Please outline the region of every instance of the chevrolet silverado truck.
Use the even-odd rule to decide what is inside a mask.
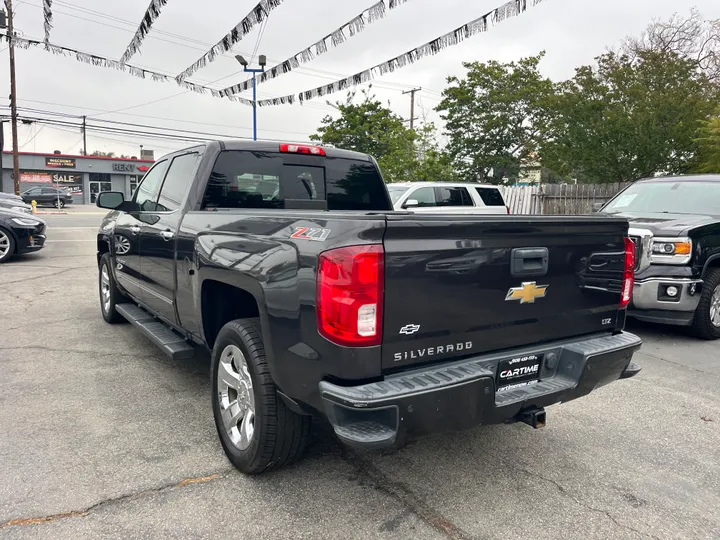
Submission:
[[[636,245],[636,270],[633,296],[628,315],[642,321],[690,327],[694,334],[703,339],[714,340],[720,338],[720,175],[696,175],[654,178],[637,181],[609,201],[600,211],[606,214],[627,218],[630,223],[630,237]]]
[[[211,350],[212,409],[221,444],[229,460],[243,472],[253,474],[297,460],[307,441],[311,416],[327,420],[342,443],[361,449],[393,447],[428,433],[461,430],[482,424],[524,422],[536,428],[545,425],[545,407],[584,396],[602,385],[637,374],[641,368],[631,361],[642,340],[623,330],[633,285],[635,246],[628,237],[628,220],[611,216],[433,215],[395,212],[376,161],[368,155],[320,146],[258,142],[216,141],[164,156],[149,170],[129,201],[119,192],[100,192],[96,205],[109,209],[96,238],[101,312],[108,324],[128,321],[173,359],[190,358],[199,346]]]

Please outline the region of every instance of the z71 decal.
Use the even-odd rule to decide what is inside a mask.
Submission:
[[[316,241],[325,241],[329,236],[331,232],[331,229],[326,229],[303,227],[296,227],[294,232],[289,238]]]

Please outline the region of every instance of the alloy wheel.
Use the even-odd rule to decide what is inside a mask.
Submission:
[[[255,404],[252,380],[245,357],[241,350],[235,345],[227,345],[222,352],[218,366],[217,387],[218,399],[223,426],[229,439],[239,450],[246,450],[252,441],[255,429]]]
[[[0,259],[3,259],[8,253],[10,249],[10,239],[7,234],[0,230]]]
[[[109,313],[111,301],[110,280],[107,265],[103,265],[101,271],[101,299],[103,311],[106,313]]]
[[[710,301],[710,319],[714,327],[720,327],[720,284],[714,290],[713,294]]]

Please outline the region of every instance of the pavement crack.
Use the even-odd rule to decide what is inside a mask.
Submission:
[[[83,509],[42,516],[12,519],[4,522],[0,522],[0,530],[8,528],[48,523],[64,519],[85,517],[97,511],[109,506],[146,497],[176,489],[181,489],[193,485],[211,482],[220,479],[225,478],[230,472],[227,471],[203,476],[186,478],[178,482],[168,483],[160,486],[105,499]]]
[[[372,463],[348,448],[343,447],[342,458],[354,467],[359,475],[368,479],[380,490],[399,501],[404,507],[427,524],[451,540],[468,540],[472,537],[415,494],[411,489],[401,482],[392,480]]]
[[[513,465],[509,467],[530,477],[536,478],[552,485],[563,495],[567,497],[580,506],[590,511],[602,514],[606,517],[616,526],[621,529],[627,530],[646,537],[656,540],[661,540],[657,536],[641,531],[631,526],[619,522],[609,511],[593,507],[574,496],[570,492],[567,488],[555,480],[546,477],[536,472]]]
[[[5,286],[17,283],[25,283],[39,279],[43,279],[54,278],[58,276],[74,270],[87,269],[87,265],[83,265],[85,266],[72,267],[49,274],[46,274],[41,276],[37,276],[10,281],[6,281],[1,285]]]
[[[641,354],[673,365],[678,366],[686,370],[694,371],[695,372],[714,377],[718,377],[718,375],[714,373],[708,372],[677,362],[656,355],[645,351],[641,351],[637,354]]]

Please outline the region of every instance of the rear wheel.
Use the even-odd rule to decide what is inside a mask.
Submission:
[[[0,263],[5,262],[11,258],[15,251],[15,241],[13,235],[8,231],[6,229],[0,228]]]
[[[694,334],[702,339],[713,340],[720,338],[720,268],[714,268],[709,270],[703,280],[701,298],[695,313],[692,330]]]
[[[241,319],[227,323],[220,331],[213,347],[212,362],[212,404],[216,427],[225,453],[234,466],[246,474],[256,474],[294,462],[301,456],[307,442],[311,417],[298,414],[288,409],[285,403],[277,394],[277,390],[270,376],[258,319]]]
[[[125,319],[116,311],[115,306],[120,303],[127,301],[126,297],[121,293],[116,284],[111,269],[111,259],[109,253],[105,253],[101,258],[99,268],[99,286],[101,309],[102,314],[105,321],[111,324],[115,324],[125,322]]]
[[[61,209],[65,206],[65,204],[64,200],[60,199],[56,199],[53,203],[53,204],[56,208]]]

